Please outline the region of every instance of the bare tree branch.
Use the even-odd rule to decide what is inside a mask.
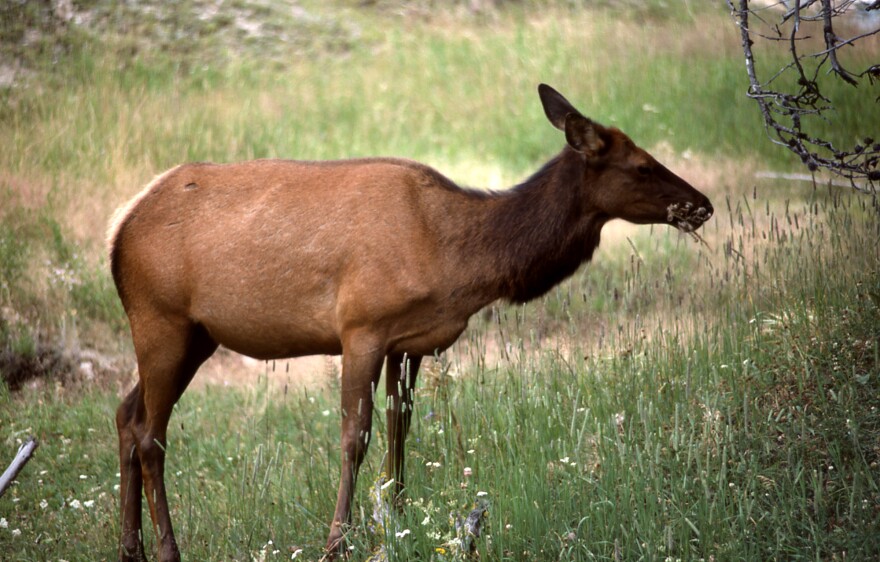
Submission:
[[[4,494],[6,490],[32,456],[38,445],[38,443],[34,437],[30,437],[21,446],[9,467],[4,472],[0,478],[0,498]]]
[[[837,58],[837,51],[840,45],[836,34],[834,33],[832,21],[833,13],[831,5],[831,0],[822,0],[822,12],[824,25],[823,30],[825,42],[827,47],[826,51],[830,59],[832,67],[835,73],[845,81],[854,86],[858,85],[857,80],[846,70],[841,66]]]
[[[773,143],[784,146],[799,156],[810,171],[826,169],[847,180],[849,185],[858,190],[876,193],[880,178],[880,144],[867,137],[846,148],[835,146],[830,140],[808,133],[809,125],[817,119],[829,119],[828,113],[834,111],[833,103],[822,91],[822,85],[833,77],[855,87],[864,81],[873,84],[880,79],[880,64],[875,64],[860,72],[854,72],[846,68],[837,55],[842,47],[852,48],[861,40],[880,33],[877,29],[845,39],[840,38],[835,31],[835,20],[853,7],[855,0],[795,0],[792,7],[787,1],[785,11],[776,10],[780,23],[770,24],[767,13],[773,11],[766,7],[752,9],[748,0],[725,0],[740,30],[741,40],[750,85],[747,95],[758,104],[768,136]],[[763,82],[757,73],[755,48],[756,41],[786,42],[791,61]],[[824,48],[817,48],[804,28],[820,24],[822,28],[821,40]],[[866,10],[880,9],[880,0],[861,7]],[[778,80],[793,75],[794,80]]]

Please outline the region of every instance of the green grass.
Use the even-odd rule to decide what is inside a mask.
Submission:
[[[500,311],[499,318],[510,319],[511,356],[480,368],[442,361],[425,369],[416,401],[416,417],[408,447],[409,502],[387,531],[386,545],[392,560],[456,559],[449,542],[457,536],[449,514],[466,515],[481,491],[490,504],[483,535],[476,543],[484,559],[589,560],[593,559],[708,560],[874,558],[880,551],[876,529],[880,521],[880,372],[878,255],[867,242],[877,235],[876,208],[862,197],[816,194],[812,200],[789,207],[790,226],[784,214],[745,211],[728,238],[742,258],[721,249],[698,260],[699,276],[715,286],[714,292],[679,300],[675,288],[660,291],[653,304],[638,295],[653,290],[655,273],[642,272],[634,281],[619,280],[622,305],[609,313],[598,307],[572,311],[571,348],[531,350],[528,337],[536,322],[527,306]],[[257,559],[271,539],[265,559],[289,558],[288,547],[304,548],[306,559],[318,558],[332,506],[337,468],[338,410],[335,393],[280,393],[266,382],[252,391],[211,387],[184,395],[173,418],[167,471],[179,539],[190,559]],[[9,529],[0,532],[0,545],[17,561],[56,555],[72,561],[112,557],[116,534],[114,392],[83,389],[60,392],[45,389],[3,396],[4,447],[9,451],[28,433],[43,441],[38,454],[3,501]],[[377,411],[375,440],[364,468],[351,542],[356,560],[363,560],[381,542],[364,523],[372,511],[367,489],[380,470],[385,431]],[[587,348],[580,325],[627,318],[598,354]],[[603,279],[603,267],[624,270],[637,255],[633,249],[587,268],[571,282],[574,286]],[[488,340],[496,335],[490,326],[469,333],[467,341]],[[673,266],[694,248],[669,249]],[[541,308],[567,309],[552,294]]]
[[[478,316],[451,353],[423,367],[407,451],[408,503],[378,537],[370,529],[370,490],[381,469],[385,416],[376,411],[373,443],[362,473],[350,538],[354,560],[364,560],[383,541],[392,560],[457,560],[455,517],[465,517],[479,498],[490,503],[477,546],[483,560],[860,560],[880,557],[880,343],[880,262],[877,200],[818,188],[754,180],[754,169],[790,169],[794,163],[766,143],[753,102],[744,99],[745,81],[735,28],[722,12],[706,8],[634,8],[618,18],[608,11],[517,4],[494,14],[473,16],[458,8],[401,17],[389,1],[370,9],[302,2],[321,17],[286,48],[240,42],[229,23],[189,21],[192,2],[175,10],[178,28],[198,30],[205,40],[148,51],[138,41],[163,41],[162,21],[140,21],[144,34],[68,37],[36,58],[28,87],[3,90],[0,108],[0,352],[37,357],[44,341],[126,350],[126,326],[103,258],[103,231],[110,212],[157,173],[182,161],[266,157],[329,158],[382,154],[417,158],[465,183],[499,187],[515,183],[560,149],[563,139],[544,119],[534,88],[541,80],[557,87],[590,116],[621,128],[711,195],[717,214],[702,231],[705,247],[666,228],[610,229],[594,262],[539,301],[521,307],[497,306]],[[257,388],[210,387],[185,394],[172,418],[167,471],[173,520],[186,560],[281,560],[300,547],[306,560],[318,559],[328,529],[338,475],[338,398],[334,390],[281,392],[270,366]],[[5,560],[113,560],[119,532],[114,412],[128,377],[73,381],[57,373],[14,393],[0,383],[0,458],[11,459],[20,440],[33,433],[41,442],[37,454],[0,502],[0,549]],[[834,135],[856,137],[864,124],[880,121],[876,104],[842,92],[840,118],[826,125]],[[130,21],[120,7],[107,22]],[[271,16],[285,22],[287,11],[271,7]],[[341,35],[338,51],[325,46]],[[147,526],[148,549],[156,543]]]
[[[440,23],[399,22],[388,15],[362,24],[392,27],[381,37],[369,32],[342,57],[316,49],[303,56],[291,51],[287,66],[280,70],[256,57],[219,65],[209,58],[188,58],[172,52],[173,59],[142,53],[132,59],[106,54],[106,44],[89,45],[68,54],[55,78],[64,85],[13,96],[3,120],[4,168],[28,173],[30,167],[104,185],[124,170],[156,172],[183,160],[224,160],[271,156],[323,158],[379,154],[398,154],[452,165],[461,161],[503,162],[516,177],[534,168],[558,140],[552,129],[538,128],[542,114],[534,92],[538,80],[554,84],[597,120],[619,126],[647,147],[666,141],[679,152],[689,150],[710,156],[763,157],[778,165],[793,161],[783,151],[753,142],[760,123],[755,104],[741,95],[746,86],[735,30],[724,13],[704,13],[700,22],[659,19],[649,35],[639,31],[639,22],[615,19],[608,12],[554,10],[545,15],[533,11],[519,17],[501,15],[487,34],[479,21],[454,21],[459,30]],[[825,124],[819,133],[843,130],[853,135],[880,112],[866,97],[865,104],[844,107],[840,121]],[[190,61],[184,69],[174,60]]]

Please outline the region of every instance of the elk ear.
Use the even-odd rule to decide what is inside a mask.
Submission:
[[[605,142],[601,136],[601,126],[578,113],[569,113],[565,119],[564,129],[568,144],[575,150],[584,154],[589,158],[597,157],[605,146]]]
[[[546,84],[540,84],[538,88],[539,95],[546,115],[548,119],[557,129],[566,130],[566,119],[569,114],[581,115],[579,111],[570,104],[567,99],[554,89]]]

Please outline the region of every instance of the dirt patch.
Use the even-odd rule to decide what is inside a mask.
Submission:
[[[323,391],[337,385],[341,372],[341,357],[319,355],[269,361],[263,361],[244,356],[222,347],[198,370],[189,390],[202,391],[210,387],[254,388],[265,384],[272,390],[294,391],[298,390]],[[435,376],[442,370],[452,377],[457,377],[477,367],[494,370],[516,359],[520,359],[523,352],[536,357],[545,348],[544,344],[532,346],[521,352],[518,334],[514,336],[515,341],[510,341],[510,334],[503,338],[494,330],[488,330],[475,337],[464,335],[440,358],[427,357],[423,361],[420,373],[425,377]],[[121,378],[120,392],[127,392],[137,381],[137,369],[132,367],[128,375]],[[549,345],[558,347],[560,338],[554,337]]]
[[[24,352],[7,349],[0,350],[0,377],[11,391],[17,391],[26,386],[37,387],[50,383],[66,386],[84,385],[114,380],[120,371],[120,364],[118,360],[93,350],[87,349],[70,350],[41,341],[36,343],[33,349]]]
[[[267,385],[274,390],[325,390],[337,384],[341,371],[341,357],[318,355],[271,361],[262,361],[238,354],[225,348],[220,348],[199,370],[189,389],[200,391],[210,387],[225,387],[246,388]],[[505,358],[504,347],[487,334],[482,344],[477,347],[463,338],[450,349],[439,363],[449,365],[450,374],[457,376],[472,366],[481,365],[496,366]],[[424,373],[433,372],[441,368],[433,357],[423,360]],[[132,383],[135,379],[137,372],[132,372]]]
[[[221,348],[200,368],[189,388],[202,390],[209,386],[222,386],[249,387],[267,383],[274,389],[322,389],[330,385],[342,370],[339,356],[312,356],[270,361],[261,361],[238,354],[225,348]]]

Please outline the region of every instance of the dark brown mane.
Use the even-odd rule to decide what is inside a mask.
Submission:
[[[499,290],[502,297],[513,302],[526,302],[544,294],[561,281],[574,273],[582,263],[590,260],[599,243],[601,226],[607,221],[598,213],[585,223],[581,211],[583,193],[580,187],[584,173],[585,161],[575,152],[566,148],[529,178],[507,192],[501,194],[505,204],[492,216],[486,227],[486,242],[491,248],[490,252],[498,260],[497,269],[505,272]]]

